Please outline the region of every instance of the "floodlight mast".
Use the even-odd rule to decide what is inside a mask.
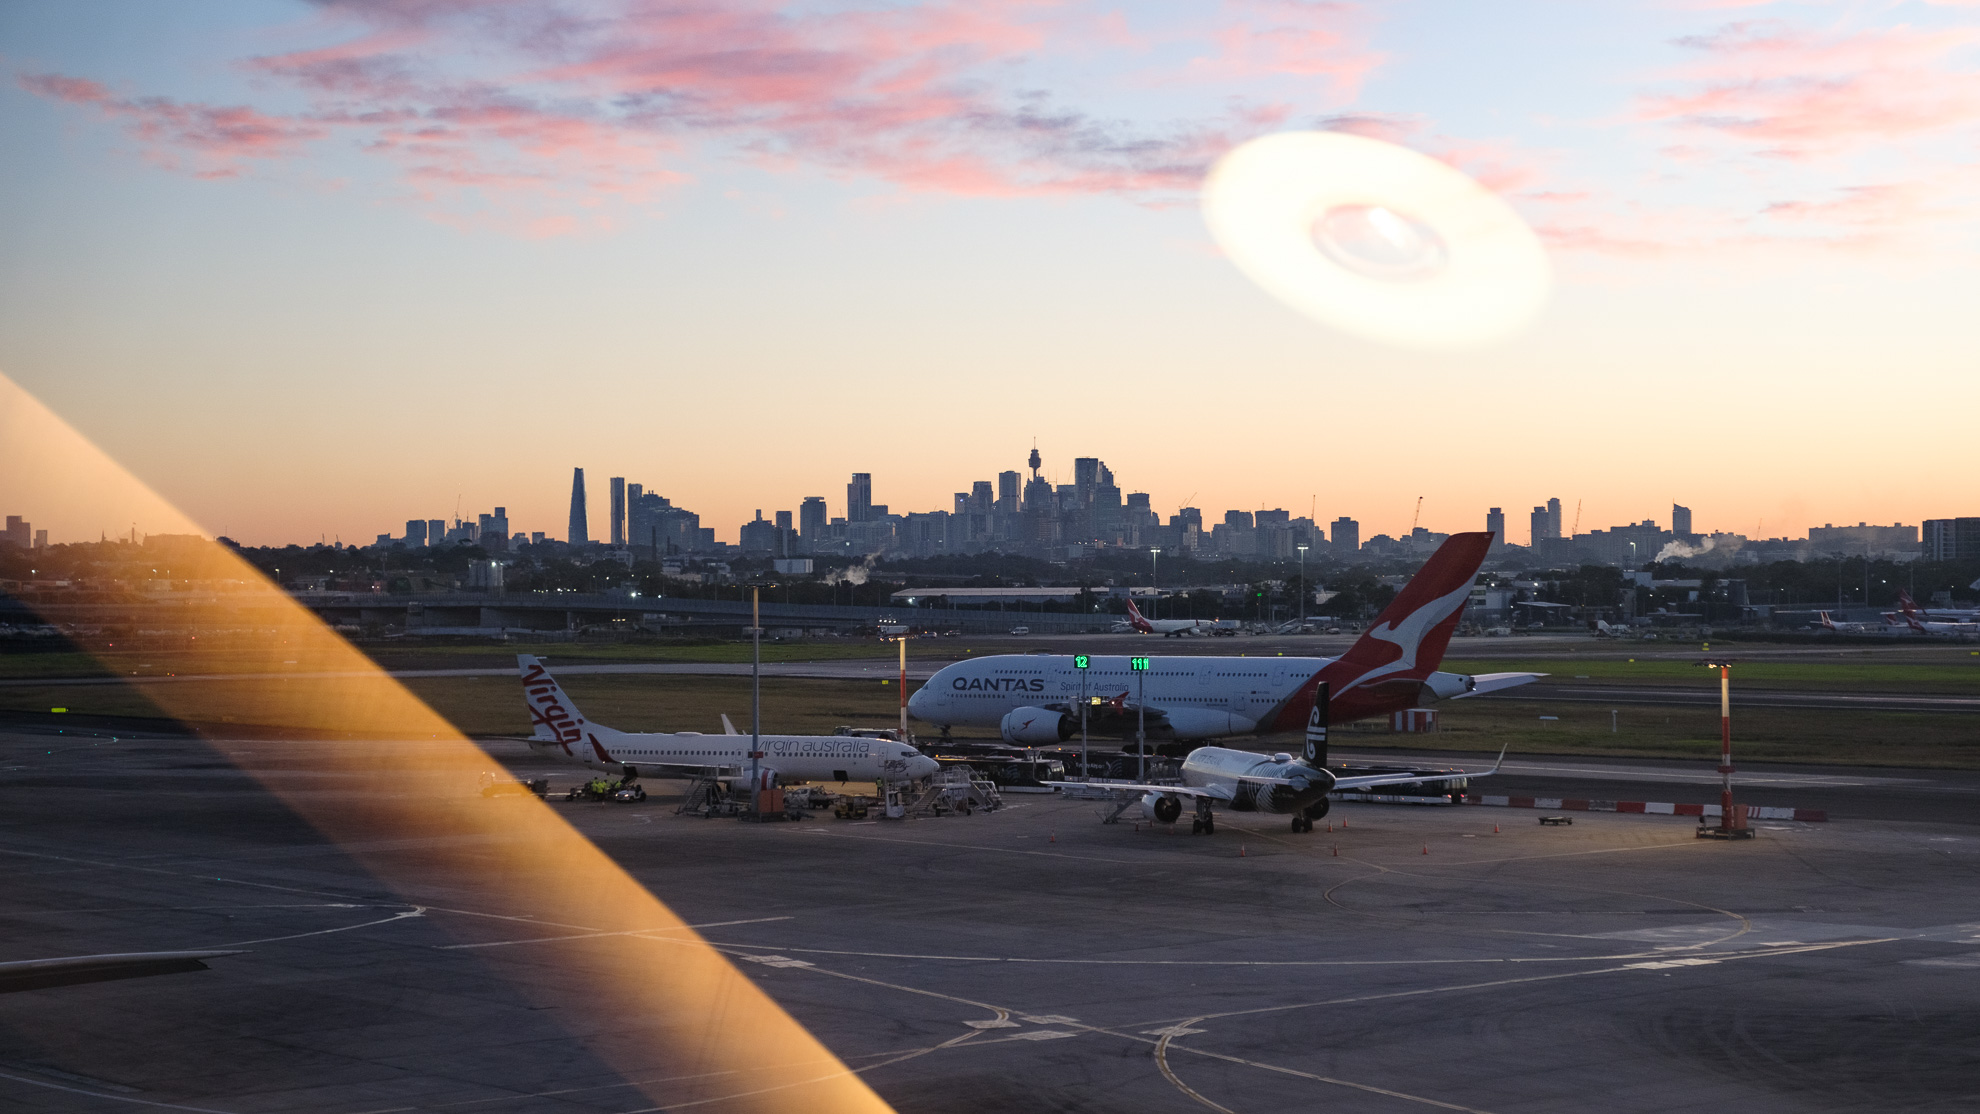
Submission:
[[[1307,599],[1310,594],[1304,574],[1305,557],[1310,546],[1302,544],[1297,547],[1300,557],[1300,587],[1299,620],[1303,626],[1306,616],[1306,605]]]
[[[1706,662],[1708,667],[1718,669],[1721,683],[1721,721],[1722,747],[1719,771],[1722,777],[1721,831],[1729,832],[1734,830],[1733,777],[1734,769],[1731,752],[1729,683],[1730,661]]]
[[[1077,654],[1073,660],[1079,673],[1081,688],[1080,702],[1081,714],[1081,779],[1085,780],[1090,777],[1088,753],[1088,716],[1090,703],[1087,691],[1087,671],[1090,665],[1090,657],[1085,654]]]
[[[1151,659],[1144,657],[1135,657],[1130,660],[1131,668],[1136,674],[1138,683],[1136,748],[1137,754],[1137,781],[1146,781],[1145,682]]]
[[[760,586],[752,586],[752,623],[751,630],[753,650],[752,671],[752,683],[750,768],[751,774],[750,811],[753,817],[760,817],[760,760],[763,756],[760,743]]]

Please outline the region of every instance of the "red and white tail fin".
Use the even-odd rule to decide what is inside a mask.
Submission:
[[[1128,620],[1130,624],[1138,633],[1153,633],[1153,627],[1142,615],[1131,598],[1127,602]]]
[[[563,755],[583,761],[589,758],[608,763],[616,761],[600,742],[600,736],[610,739],[618,732],[586,721],[571,699],[539,659],[531,655],[518,655],[518,666],[534,729],[531,741],[532,748],[560,751]]]
[[[1920,614],[1914,600],[1910,596],[1908,590],[1900,589],[1899,594],[1900,611],[1909,619],[1915,619]]]
[[[1493,533],[1482,531],[1455,534],[1448,538],[1345,654],[1319,671],[1315,679],[1329,683],[1334,719],[1343,721],[1412,706],[1419,697],[1422,682],[1437,670],[1470,595],[1474,579],[1489,550]],[[1303,701],[1299,707],[1285,710],[1303,718],[1310,709]]]
[[[1822,625],[1827,629],[1832,630],[1836,630],[1837,628],[1830,615],[1826,610],[1818,612]]]

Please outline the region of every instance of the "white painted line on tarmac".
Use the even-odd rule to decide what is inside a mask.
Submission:
[[[478,943],[438,946],[435,950],[463,950],[621,936],[642,936],[648,934],[789,920],[794,918],[787,916],[777,916],[672,927],[616,931],[599,931],[564,935]]]

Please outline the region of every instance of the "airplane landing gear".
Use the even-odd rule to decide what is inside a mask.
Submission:
[[[1292,818],[1292,831],[1296,834],[1309,833],[1313,831],[1313,821],[1301,813],[1296,813]]]
[[[1209,806],[1207,799],[1199,798],[1197,811],[1192,824],[1192,834],[1214,835],[1215,831],[1214,816]]]

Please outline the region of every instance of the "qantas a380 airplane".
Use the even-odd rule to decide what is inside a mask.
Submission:
[[[661,733],[626,733],[587,720],[537,657],[518,654],[519,672],[535,729],[528,746],[539,754],[631,778],[647,775],[661,778],[718,777],[743,787],[748,785],[750,736],[741,734]],[[761,734],[762,757],[756,763],[765,789],[783,782],[829,781],[918,780],[935,774],[940,764],[905,743],[887,738],[847,736],[794,736]]]
[[[1133,658],[1093,655],[1082,672],[1071,655],[994,655],[952,664],[937,673],[909,699],[910,714],[945,731],[954,726],[996,727],[1007,742],[1045,746],[1069,740],[1078,730],[1082,691],[1088,700],[1088,729],[1111,735],[1132,732],[1141,713],[1151,733],[1186,741],[1241,734],[1295,731],[1308,722],[1322,683],[1330,693],[1328,722],[1335,724],[1522,685],[1540,675],[1529,673],[1465,675],[1436,671],[1493,537],[1489,531],[1451,535],[1346,653],[1339,658],[1206,656]]]

